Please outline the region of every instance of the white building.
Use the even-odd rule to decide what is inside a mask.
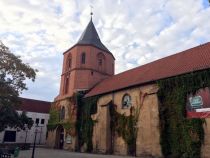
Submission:
[[[34,123],[30,130],[21,130],[8,128],[4,131],[0,133],[0,143],[33,143],[34,141],[35,135],[35,131],[37,131],[36,144],[45,144],[47,135],[47,126],[49,118],[49,112],[51,104],[50,102],[43,101],[30,99],[22,98],[21,97],[22,103],[22,104],[17,111],[18,113],[22,113],[24,110],[26,113],[26,115],[34,121]],[[36,125],[38,122],[38,127],[36,127]]]

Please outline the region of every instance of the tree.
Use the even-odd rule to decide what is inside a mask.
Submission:
[[[19,116],[19,122],[18,127],[23,130],[27,130],[25,128],[27,127],[25,126],[26,124],[28,129],[30,129],[32,126],[34,122],[33,121],[33,120],[27,117],[26,112],[22,112]]]
[[[27,90],[25,80],[28,79],[35,81],[36,73],[37,69],[36,71],[27,64],[23,63],[19,56],[16,56],[10,52],[9,48],[7,47],[0,41],[0,131],[2,131],[7,127],[20,127],[22,130],[22,127],[20,123],[21,119],[21,115],[20,115],[15,111],[16,107],[21,105],[21,101],[20,101],[18,96],[23,90]]]

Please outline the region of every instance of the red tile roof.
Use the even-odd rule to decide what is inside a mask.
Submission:
[[[22,103],[18,108],[17,110],[28,112],[44,113],[49,113],[51,105],[51,102],[49,102],[37,100],[25,98],[20,98],[20,99]]]
[[[104,80],[97,85],[88,92],[85,97],[88,97],[115,91],[122,89],[128,88],[129,87],[148,83],[149,82],[158,80],[183,74],[188,73],[194,71],[210,68],[210,42],[205,44],[204,44],[184,51],[152,62],[124,72],[113,76],[109,78]]]

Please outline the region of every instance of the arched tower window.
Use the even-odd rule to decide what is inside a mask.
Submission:
[[[72,63],[72,58],[71,54],[69,54],[66,62],[66,66],[67,70],[66,68],[67,71],[71,69]]]
[[[83,52],[81,56],[81,63],[84,64],[85,64],[86,60],[86,54]]]
[[[98,62],[98,66],[100,70],[104,70],[105,68],[105,58],[104,54],[100,52],[99,54],[98,52],[97,58]]]
[[[64,79],[64,94],[67,94],[68,93],[69,85],[69,75],[66,75]]]
[[[122,108],[125,109],[130,107],[131,105],[131,96],[130,95],[126,93],[123,97],[122,100]]]
[[[114,63],[112,63],[112,72],[114,75]]]
[[[64,120],[65,118],[65,107],[62,107],[60,111],[60,120]]]

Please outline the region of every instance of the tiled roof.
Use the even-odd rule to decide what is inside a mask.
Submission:
[[[92,21],[92,19],[91,19],[82,35],[81,36],[79,40],[76,44],[77,45],[92,45],[100,49],[110,53],[110,52],[103,44],[100,39],[98,34]]]
[[[49,102],[37,100],[25,98],[20,98],[20,99],[22,103],[18,108],[17,110],[28,112],[44,113],[49,113],[51,105],[51,102]]]
[[[86,97],[88,97],[106,93],[130,87],[131,86],[139,85],[162,79],[179,75],[187,73],[194,71],[210,68],[210,42],[205,44],[204,44],[184,51],[152,62],[124,72],[111,77],[102,81],[86,94]]]

